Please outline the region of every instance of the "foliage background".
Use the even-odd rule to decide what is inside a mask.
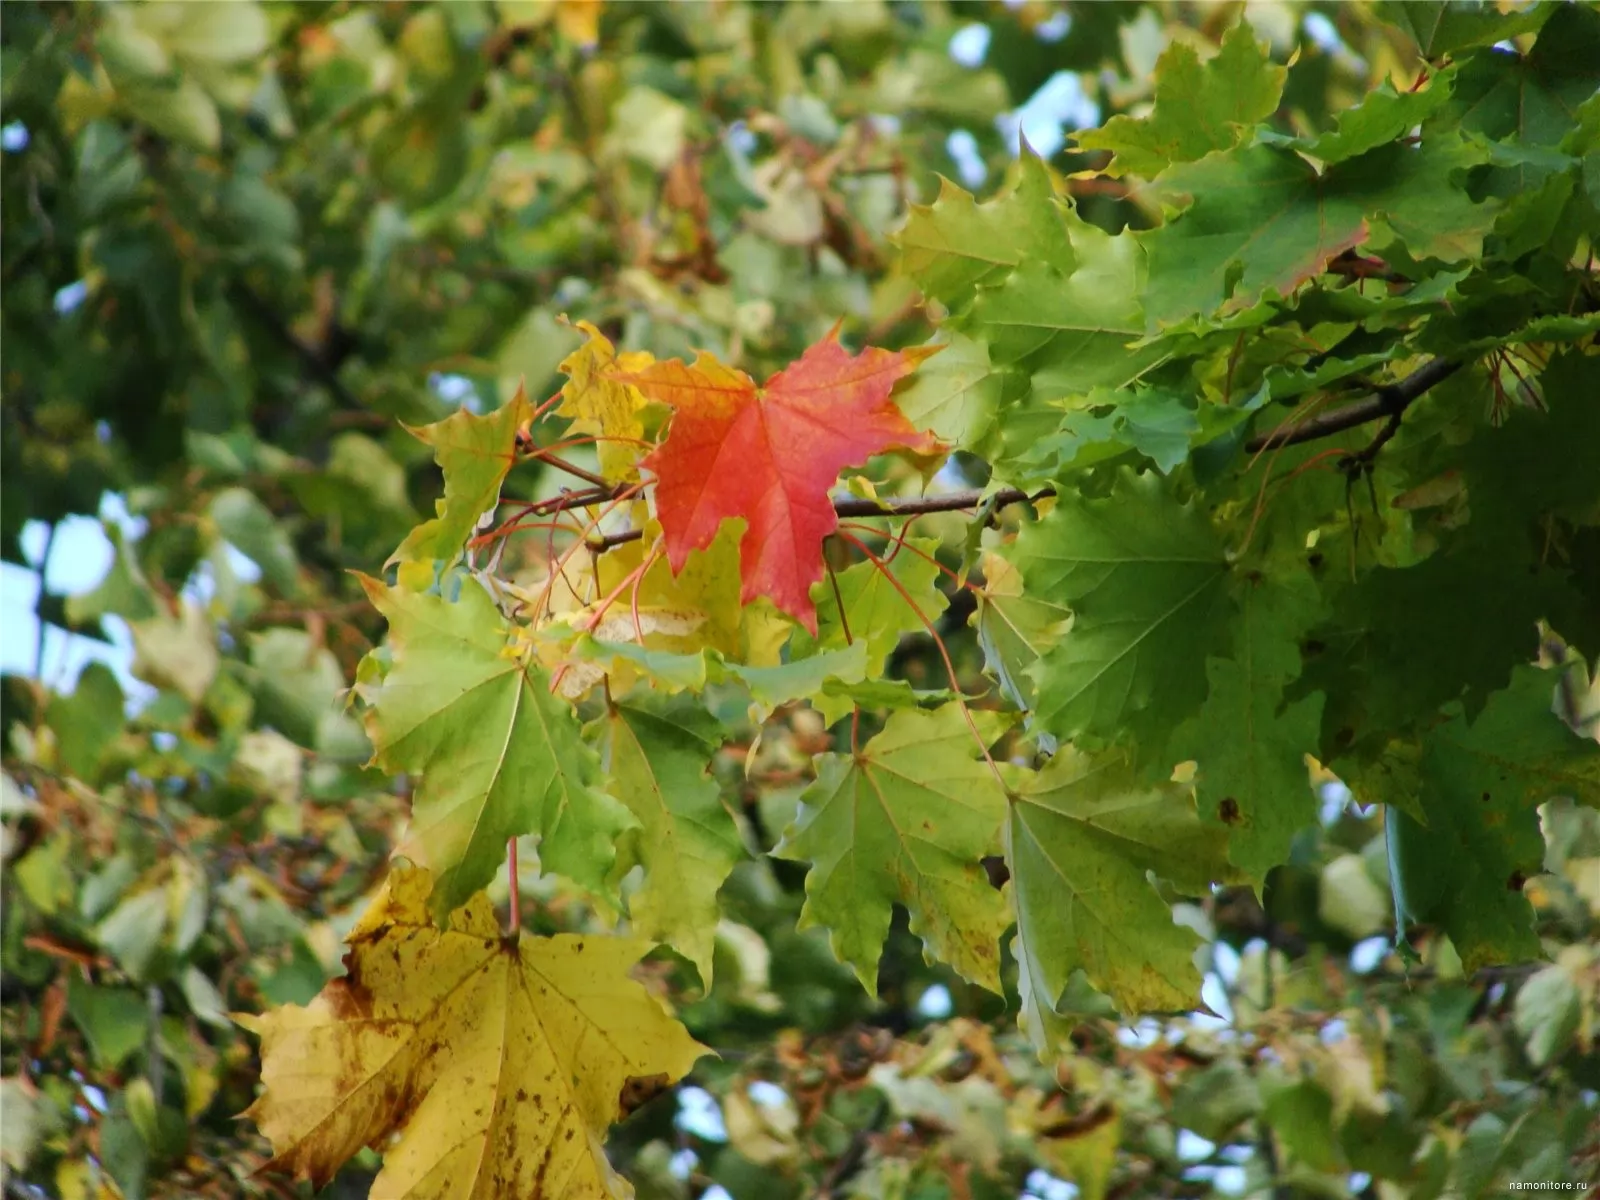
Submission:
[[[553,391],[580,318],[662,359],[704,348],[760,377],[786,364],[842,317],[853,342],[905,347],[927,339],[929,317],[887,237],[947,174],[984,193],[1015,171],[1016,129],[1063,173],[1086,165],[1063,133],[1149,104],[1155,60],[1174,41],[1211,51],[1241,18],[1290,70],[1278,120],[1287,132],[1316,133],[1391,75],[1406,84],[1461,22],[1530,44],[1518,17],[1322,4],[595,4],[9,5],[4,26],[4,415],[0,547],[6,566],[4,1028],[4,1166],[13,1196],[286,1195],[287,1185],[249,1174],[268,1154],[239,1113],[258,1084],[253,1044],[225,1014],[308,1000],[337,968],[341,937],[381,873],[406,816],[406,784],[368,769],[366,736],[337,703],[383,626],[347,573],[376,566],[431,507],[441,483],[426,448],[399,427]],[[1103,1013],[1081,1022],[1059,1067],[1041,1067],[1001,1002],[923,960],[916,939],[896,923],[871,1001],[817,931],[796,932],[801,870],[763,857],[742,862],[723,891],[715,989],[700,996],[694,970],[664,951],[645,968],[697,1037],[718,1050],[676,1094],[648,1102],[612,1139],[613,1158],[645,1196],[1001,1196],[1277,1194],[1480,1195],[1520,1179],[1593,1180],[1600,1160],[1593,1057],[1600,832],[1588,809],[1546,809],[1546,873],[1530,887],[1553,965],[1466,972],[1441,940],[1409,972],[1382,940],[1393,933],[1379,821],[1328,780],[1320,825],[1303,830],[1259,903],[1246,887],[1188,906],[1188,919],[1217,937],[1205,1013],[1126,1025]],[[768,728],[745,773],[745,744],[726,747],[717,775],[754,848],[771,848],[830,733],[799,705]],[[1068,179],[1082,216],[1112,232],[1153,224],[1151,203],[1113,180]],[[532,925],[543,931],[602,927],[585,903],[549,882],[525,880]],[[90,586],[68,587],[83,519],[103,518],[107,571]],[[940,624],[964,675],[977,681],[983,660],[958,596]],[[895,651],[894,670],[924,687],[941,682],[930,639],[910,635]],[[15,599],[37,578],[37,652],[15,658]],[[528,469],[507,495],[546,497],[564,480]],[[332,1194],[363,1196],[375,1159],[349,1166]]]

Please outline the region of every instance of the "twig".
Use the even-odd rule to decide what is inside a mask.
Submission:
[[[1454,360],[1438,358],[1430,361],[1403,379],[1393,384],[1380,386],[1368,397],[1301,422],[1287,429],[1282,428],[1250,439],[1244,446],[1249,453],[1301,443],[1333,435],[1383,417],[1396,420],[1416,400],[1433,387],[1456,373],[1463,364]]]
[[[835,501],[834,510],[837,517],[899,517],[975,509],[988,500],[997,508],[1025,501],[1034,501],[1055,495],[1054,488],[1045,487],[1031,493],[1015,488],[1002,489],[986,497],[980,489],[970,489],[929,497],[882,500],[852,498]],[[593,539],[588,543],[596,552],[639,539],[642,535],[640,530],[627,530]]]
[[[876,1133],[888,1112],[888,1100],[881,1097],[865,1124],[856,1130],[846,1148],[836,1160],[822,1181],[816,1194],[816,1200],[833,1200],[840,1188],[859,1172],[864,1162],[871,1136]]]

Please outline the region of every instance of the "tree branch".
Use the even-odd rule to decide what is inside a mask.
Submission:
[[[1435,358],[1395,384],[1383,385],[1363,400],[1247,440],[1244,448],[1250,453],[1319,439],[1386,417],[1390,422],[1360,457],[1368,458],[1392,436],[1404,411],[1427,391],[1457,372],[1463,365],[1457,361]],[[881,517],[907,517],[942,512],[973,510],[990,501],[997,509],[1025,501],[1032,502],[1056,494],[1049,486],[1030,492],[1017,488],[1004,488],[987,495],[980,489],[969,489],[928,497],[882,500],[851,497],[834,501],[834,512],[840,518]],[[565,494],[557,502],[547,501],[534,505],[534,511],[546,514],[608,502],[632,485],[618,484],[608,488],[596,487]],[[627,530],[588,538],[587,545],[597,553],[642,538],[641,530]]]
[[[1359,401],[1252,438],[1244,446],[1248,453],[1292,445],[1333,435],[1383,417],[1397,418],[1416,400],[1433,387],[1457,372],[1463,363],[1437,357],[1396,383],[1378,387],[1371,395]]]
[[[1046,487],[1032,493],[1015,488],[1002,489],[987,496],[978,488],[942,494],[938,496],[878,501],[858,497],[834,501],[835,515],[845,518],[874,517],[906,517],[933,513],[977,509],[988,499],[993,499],[997,508],[1024,501],[1032,501],[1055,495],[1054,489]],[[627,530],[588,539],[588,545],[597,552],[642,538],[641,530]],[[573,493],[574,498],[584,496],[587,504],[596,502],[590,493]]]

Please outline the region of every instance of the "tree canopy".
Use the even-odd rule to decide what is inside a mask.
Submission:
[[[7,628],[31,616],[38,641],[4,675],[3,1167],[7,1197],[789,1198],[1469,1197],[1600,1179],[1600,443],[1600,9],[1570,3],[790,3],[280,2],[10,5],[0,51],[4,374],[0,517]],[[95,582],[60,587],[67,566],[100,556]]]

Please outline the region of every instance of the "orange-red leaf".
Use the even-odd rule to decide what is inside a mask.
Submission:
[[[837,525],[829,493],[842,470],[896,445],[931,454],[940,443],[912,426],[889,397],[895,381],[913,371],[919,356],[870,347],[853,356],[831,334],[759,388],[750,377],[701,352],[691,366],[679,360],[662,361],[626,377],[648,396],[674,409],[668,438],[642,463],[657,476],[656,502],[670,564],[679,571],[691,551],[708,547],[724,519],[741,516],[748,523],[741,543],[742,602],[764,595],[815,634],[817,617],[808,590],[822,575],[822,541]]]

